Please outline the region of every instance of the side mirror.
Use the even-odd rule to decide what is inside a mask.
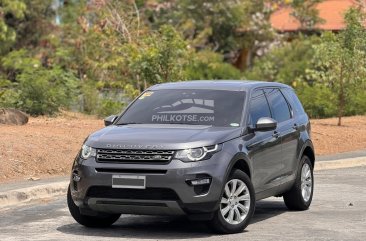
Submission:
[[[254,131],[271,131],[276,129],[277,127],[277,121],[271,118],[267,117],[263,117],[259,119],[258,120],[254,129]]]
[[[111,115],[104,119],[104,122],[105,126],[109,126],[109,125],[113,124],[113,122],[117,119],[118,115]]]

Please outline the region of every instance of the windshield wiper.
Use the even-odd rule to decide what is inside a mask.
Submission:
[[[174,124],[179,125],[198,125],[207,126],[211,126],[213,125],[205,124],[201,124],[187,123],[177,123],[171,122],[173,123],[160,123],[158,124],[163,124],[176,125]]]
[[[142,124],[144,123],[131,122],[128,122],[124,123],[118,123],[115,125],[127,125],[138,124]]]

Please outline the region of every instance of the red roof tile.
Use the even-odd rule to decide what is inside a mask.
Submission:
[[[324,1],[316,5],[316,9],[317,9],[319,13],[319,17],[325,21],[318,24],[313,28],[323,30],[340,30],[345,27],[344,18],[345,13],[350,7],[354,6],[354,7],[358,6],[357,2],[352,0],[324,0]],[[279,31],[296,31],[300,29],[300,23],[296,18],[292,16],[292,8],[288,7],[285,7],[280,9],[272,14],[270,20],[272,27]]]

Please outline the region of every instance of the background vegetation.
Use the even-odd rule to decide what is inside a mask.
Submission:
[[[322,21],[313,6],[321,0],[278,0],[274,1],[228,0],[224,1],[208,0],[197,1],[193,0],[93,0],[0,0],[0,107],[15,107],[34,115],[55,114],[61,107],[103,116],[119,112],[128,101],[153,84],[172,81],[207,79],[254,79],[283,82],[293,87],[301,99],[308,114],[313,118],[362,114],[366,114],[366,37],[363,12],[358,9],[350,9],[345,16],[347,28],[339,33],[317,31],[312,29],[316,23]],[[299,20],[304,31],[284,34],[274,31],[269,23],[270,14],[280,7],[287,5],[293,7],[293,15]]]

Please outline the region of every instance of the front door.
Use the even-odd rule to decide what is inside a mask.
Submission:
[[[281,150],[281,139],[278,134],[278,130],[274,130],[276,131],[256,132],[248,135],[244,137],[247,145],[248,154],[252,161],[252,179],[256,192],[260,192],[268,189],[274,186],[276,181],[282,174],[282,170],[283,166]],[[268,103],[263,90],[256,90],[251,97],[250,110],[250,124],[255,125],[260,117],[272,117]]]

